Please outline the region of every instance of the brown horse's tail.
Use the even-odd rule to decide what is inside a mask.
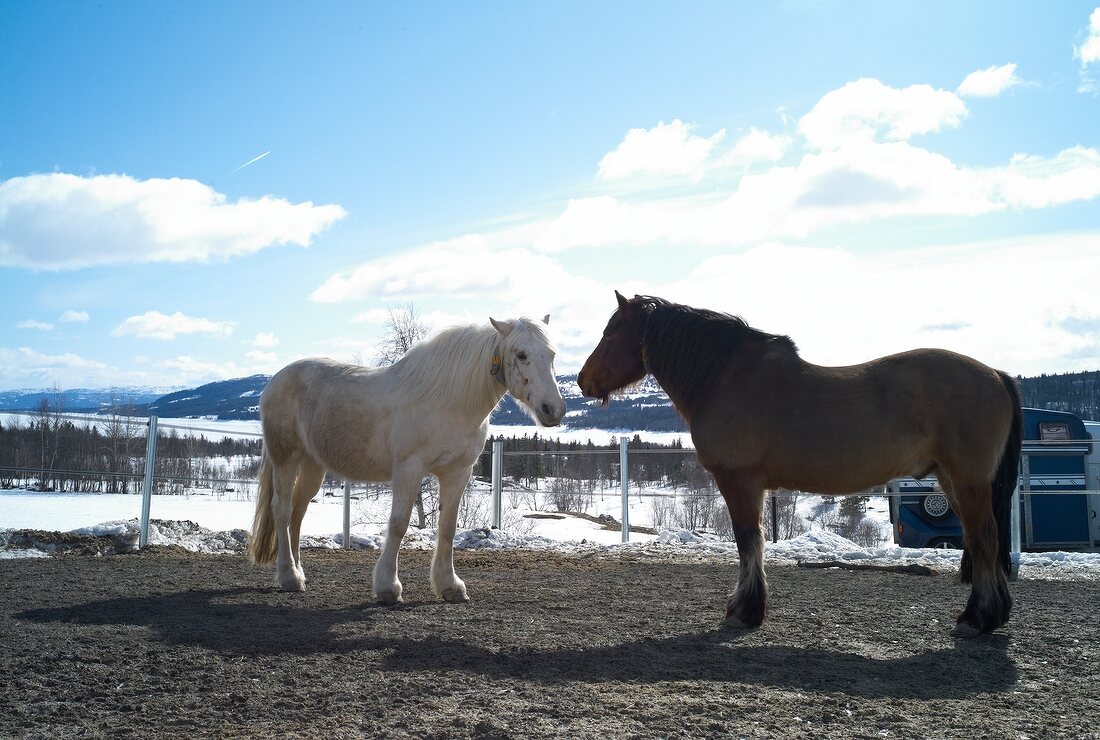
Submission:
[[[1008,374],[999,372],[1001,379],[1009,393],[1013,408],[1012,423],[1005,444],[1001,460],[993,481],[993,508],[999,536],[999,560],[1006,575],[1011,575],[1011,510],[1013,493],[1018,483],[1023,431],[1023,417],[1019,392],[1016,381]]]
[[[274,489],[272,463],[265,450],[261,453],[256,509],[248,546],[248,555],[251,561],[258,565],[271,565],[276,558],[277,548],[272,503]]]

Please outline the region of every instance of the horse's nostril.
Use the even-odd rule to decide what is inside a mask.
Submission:
[[[542,405],[542,410],[545,415],[549,416],[552,412],[550,407],[549,404],[545,403],[543,404]]]

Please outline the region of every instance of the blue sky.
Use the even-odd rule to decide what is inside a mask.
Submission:
[[[1100,10],[1091,3],[524,3],[391,5],[356,3],[4,3],[0,12],[0,389],[187,385],[275,370],[300,356],[372,359],[388,308],[412,303],[436,329],[457,321],[552,313],[561,372],[575,371],[595,343],[614,304],[612,291],[641,292],[739,314],[760,329],[791,335],[811,362],[842,365],[917,346],[947,346],[1019,375],[1100,368]]]

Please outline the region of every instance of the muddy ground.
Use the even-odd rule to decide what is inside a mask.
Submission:
[[[728,560],[670,561],[510,552],[459,552],[456,560],[474,601],[463,606],[438,603],[427,586],[427,553],[402,552],[407,603],[390,609],[369,601],[369,576],[376,552],[305,551],[308,592],[294,595],[273,589],[269,569],[252,567],[241,555],[204,556],[154,547],[141,554],[0,561],[0,737],[226,737],[691,737],[894,738],[939,737],[1100,738],[1100,583],[1021,581],[1012,586],[1017,606],[1009,626],[993,636],[957,642],[947,632],[967,593],[952,577],[768,565],[773,605],[766,627],[749,633],[717,629],[725,596],[733,584],[735,564]]]

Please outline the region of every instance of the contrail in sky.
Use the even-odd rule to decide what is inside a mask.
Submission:
[[[232,174],[254,163],[267,156],[271,153],[269,150],[240,165],[229,174]]]

